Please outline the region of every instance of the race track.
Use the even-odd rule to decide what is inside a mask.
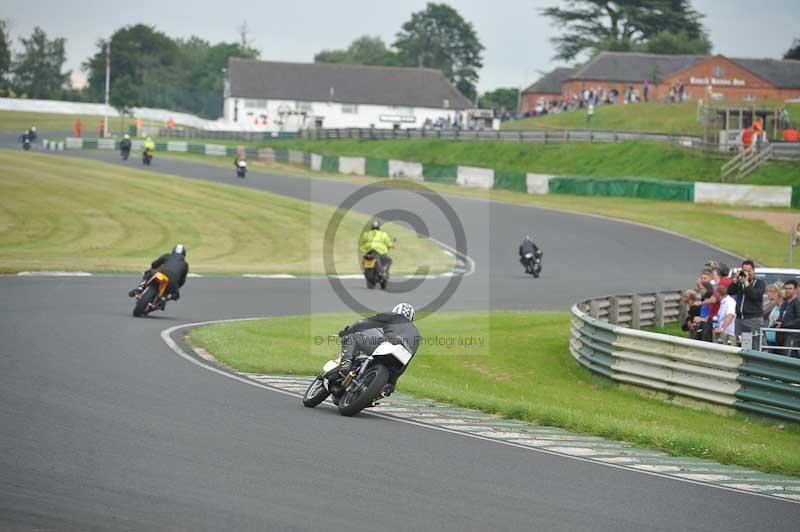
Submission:
[[[298,399],[244,385],[185,362],[164,344],[158,333],[174,325],[216,319],[347,310],[324,279],[275,280],[207,277],[189,280],[180,302],[146,320],[130,318],[131,302],[125,295],[135,276],[96,276],[84,278],[0,277],[0,337],[0,530],[309,530],[541,530],[568,531],[727,530],[796,530],[800,505],[495,444],[369,416],[344,419],[328,408],[304,409]],[[616,222],[525,207],[448,197],[464,226],[476,271],[465,279],[444,309],[566,309],[573,301],[590,296],[683,287],[707,259],[724,257],[707,247],[662,232]],[[344,182],[251,173],[244,182],[233,179],[231,169],[158,158],[152,170],[262,189],[336,205],[358,187]],[[413,210],[428,222],[433,236],[452,246],[452,234],[425,200],[403,193],[376,195],[372,213],[388,208]],[[532,231],[545,250],[544,274],[538,282],[523,276],[515,257],[518,240]],[[358,279],[344,283],[375,307],[392,305],[397,296],[364,290]],[[404,299],[421,305],[448,280],[429,280]],[[88,152],[79,155],[117,161],[114,153]]]

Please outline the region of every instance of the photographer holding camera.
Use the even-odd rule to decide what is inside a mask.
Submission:
[[[736,297],[736,309],[735,332],[737,336],[747,332],[753,333],[753,342],[752,349],[758,350],[760,345],[760,332],[763,322],[762,313],[763,297],[766,289],[764,281],[756,278],[755,273],[755,266],[752,260],[745,260],[742,264],[740,270],[728,288],[728,294]]]

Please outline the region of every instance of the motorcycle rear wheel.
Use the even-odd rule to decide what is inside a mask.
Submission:
[[[353,416],[372,404],[382,391],[390,376],[389,371],[385,366],[377,364],[368,368],[362,379],[363,383],[358,389],[351,391],[345,392],[340,401],[338,408],[340,414],[348,417]]]
[[[317,376],[313,382],[309,386],[302,399],[303,405],[307,407],[312,408],[323,402],[331,393],[325,388],[321,377]]]
[[[157,296],[157,292],[155,288],[151,286],[149,286],[142,295],[140,299],[138,299],[133,311],[133,317],[141,317],[146,315],[146,311],[148,307],[153,300]]]

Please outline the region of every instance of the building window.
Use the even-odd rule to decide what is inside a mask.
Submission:
[[[358,112],[358,106],[355,104],[342,104],[341,108],[341,112],[344,114],[357,114]]]
[[[724,73],[724,69],[719,65],[715,65],[712,69],[712,73],[713,77],[718,79],[723,77]]]
[[[303,112],[310,113],[312,110],[312,106],[311,102],[307,102],[297,101],[296,104],[296,110],[299,112]]]
[[[443,99],[443,108],[448,109],[450,106],[450,100],[448,99]]]
[[[263,109],[267,108],[267,99],[249,99],[245,101],[245,108],[252,109]]]
[[[401,116],[414,116],[414,108],[412,107],[395,107],[396,113]]]

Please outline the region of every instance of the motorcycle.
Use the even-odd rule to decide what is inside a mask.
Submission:
[[[369,250],[362,258],[362,267],[368,290],[369,289],[374,289],[376,285],[380,285],[381,289],[385,290],[387,285],[388,278],[387,280],[379,255],[373,250]]]
[[[543,253],[541,249],[539,249],[534,252],[526,253],[523,258],[524,260],[525,272],[531,275],[535,278],[538,278],[542,269],[542,259]]]
[[[242,160],[240,160],[236,162],[236,167],[237,177],[241,178],[245,178],[247,169],[247,165],[246,161]]]
[[[148,148],[144,150],[143,155],[143,160],[142,158],[143,165],[150,166],[153,156],[152,150]]]
[[[28,138],[24,138],[22,142],[22,147],[24,151],[29,151],[31,148],[31,142]]]
[[[383,396],[382,392],[392,374],[402,371],[409,363],[413,356],[403,345],[383,342],[369,355],[359,352],[355,355],[351,371],[343,375],[339,368],[339,360],[330,360],[323,367],[320,373],[309,386],[302,399],[303,405],[310,408],[317,406],[330,395],[341,416],[354,416],[365,408],[375,406]]]
[[[130,149],[126,149],[122,148],[120,152],[121,158],[123,161],[127,161],[129,157],[130,153]]]
[[[164,273],[159,271],[154,274],[137,288],[135,296],[136,302],[133,311],[133,317],[143,317],[155,310],[164,310],[167,299],[165,295],[170,281],[169,277]]]

